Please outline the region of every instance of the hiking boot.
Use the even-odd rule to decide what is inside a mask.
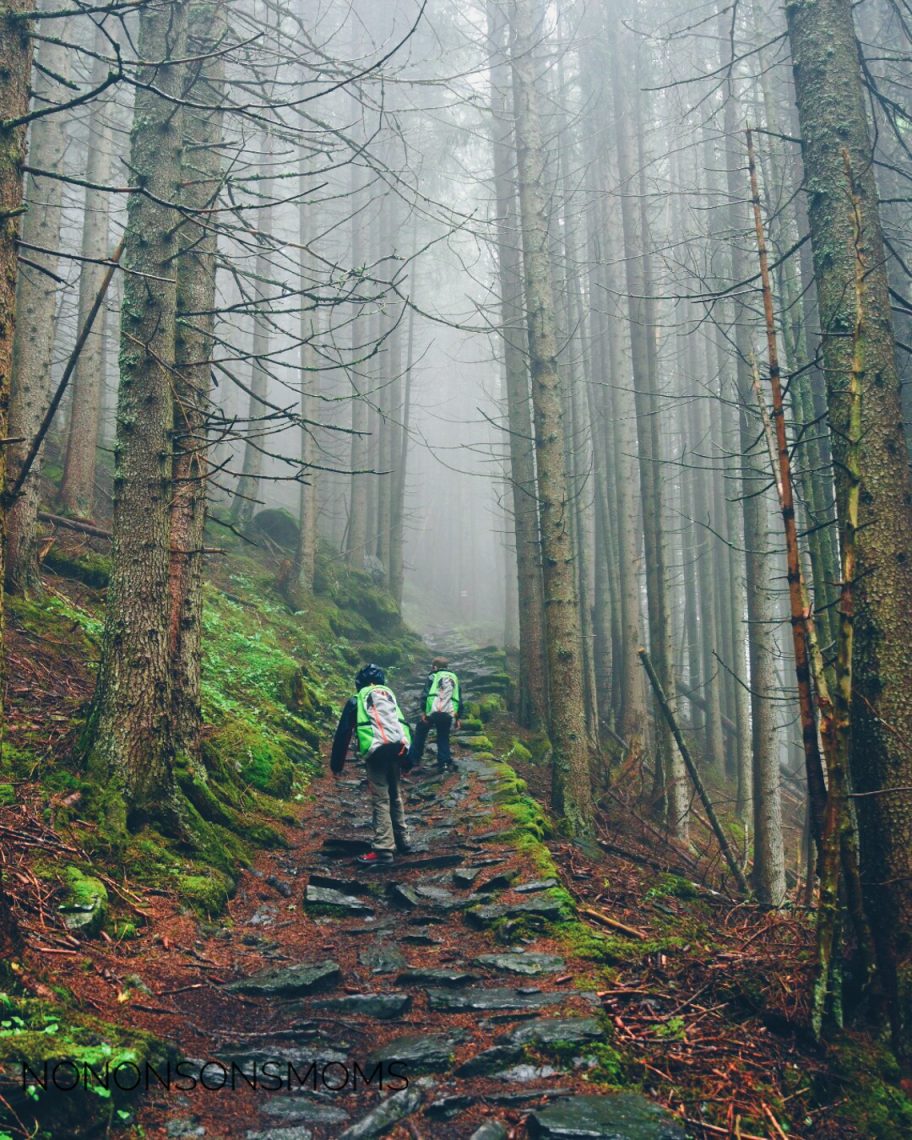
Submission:
[[[393,863],[394,857],[392,852],[383,850],[385,851],[372,851],[357,857],[356,862],[361,865],[370,866],[387,865]]]
[[[396,843],[396,853],[404,855],[412,854],[414,850],[412,843]]]

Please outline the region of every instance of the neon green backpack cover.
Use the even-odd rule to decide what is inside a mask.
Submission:
[[[398,743],[408,748],[411,742],[410,730],[400,710],[394,693],[386,685],[368,685],[357,693],[357,717],[356,722],[358,751],[360,756],[367,757],[383,744]]]
[[[429,716],[435,713],[444,713],[451,716],[457,716],[460,701],[459,682],[455,673],[447,670],[443,670],[434,673],[426,701],[425,714]]]

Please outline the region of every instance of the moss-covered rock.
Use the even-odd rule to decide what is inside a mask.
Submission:
[[[122,1120],[130,1115],[125,1107],[134,1100],[129,1091],[139,1070],[141,1081],[147,1065],[160,1071],[175,1054],[162,1042],[138,1029],[116,1026],[86,1015],[69,1004],[61,1005],[0,992],[0,1057],[17,1059],[18,1080],[2,1082],[4,1100],[28,1135],[81,1137],[109,1130],[113,1114],[120,1111]]]
[[[69,930],[87,937],[92,937],[99,933],[103,926],[108,912],[108,895],[104,884],[98,879],[85,873],[74,865],[68,865],[64,871],[67,887],[67,895],[58,908],[64,917],[64,921]]]
[[[401,626],[401,614],[393,598],[382,589],[373,583],[368,575],[357,571],[349,570],[339,574],[331,588],[331,596],[341,611],[359,614],[368,624],[369,628],[376,632],[393,632]]]
[[[91,587],[102,588],[107,586],[110,578],[111,566],[110,556],[93,551],[85,551],[74,554],[54,544],[44,556],[43,565],[60,576],[80,581]]]
[[[205,874],[178,874],[175,879],[177,889],[181,897],[195,909],[205,915],[210,916],[220,913],[234,890],[234,882],[215,870]]]
[[[299,528],[298,524],[289,511],[282,508],[268,508],[257,513],[253,518],[250,525],[250,530],[254,540],[258,535],[265,537],[268,541],[285,550],[291,552],[296,549],[299,536]]]

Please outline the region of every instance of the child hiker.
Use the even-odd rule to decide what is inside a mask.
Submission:
[[[422,712],[416,724],[410,758],[413,764],[418,765],[422,758],[427,737],[432,727],[437,731],[437,766],[440,771],[454,768],[450,748],[450,731],[454,720],[457,728],[461,727],[459,717],[462,704],[458,675],[448,669],[449,663],[447,658],[439,656],[432,660],[432,670],[427,677],[422,696]]]
[[[355,679],[356,695],[345,703],[334,737],[330,763],[331,770],[336,777],[342,772],[352,735],[355,734],[357,754],[365,760],[373,814],[373,850],[357,858],[358,863],[369,866],[392,863],[395,851],[404,854],[412,851],[400,788],[400,772],[409,770],[412,764],[409,758],[410,733],[393,692],[385,684],[385,675],[383,669],[372,663],[361,668]]]

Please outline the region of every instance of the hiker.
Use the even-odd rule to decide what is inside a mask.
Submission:
[[[361,668],[355,679],[356,696],[350,698],[343,708],[333,741],[330,764],[332,773],[337,776],[342,772],[350,743],[354,733],[358,756],[364,758],[372,804],[374,837],[372,851],[357,858],[356,862],[369,866],[392,863],[395,852],[406,854],[412,851],[400,788],[400,773],[413,767],[409,755],[410,733],[393,692],[385,684],[385,675],[382,668],[372,663]]]
[[[420,764],[428,734],[432,727],[436,729],[437,739],[437,767],[439,771],[455,768],[450,751],[450,731],[455,720],[456,729],[460,728],[460,712],[462,705],[459,680],[456,674],[449,670],[448,658],[438,656],[432,660],[432,670],[427,677],[421,700],[422,713],[416,723],[410,757],[414,765]]]

